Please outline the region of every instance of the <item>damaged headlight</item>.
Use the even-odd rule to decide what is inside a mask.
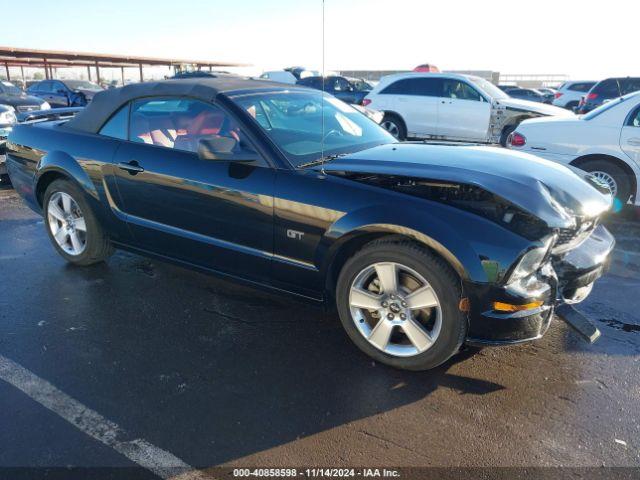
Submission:
[[[544,246],[532,249],[526,252],[520,259],[510,274],[506,283],[511,284],[523,279],[529,276],[538,270],[547,256],[551,247],[555,242],[556,236],[554,235],[547,239]]]

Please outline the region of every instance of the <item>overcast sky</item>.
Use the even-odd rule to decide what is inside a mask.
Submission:
[[[639,0],[610,0],[595,7],[584,1],[572,0],[505,1],[501,0],[467,1],[463,0],[325,0],[325,64],[327,70],[354,69],[410,69],[420,63],[432,63],[446,70],[476,69],[515,73],[567,74],[572,78],[599,78],[615,75],[640,74],[637,56]],[[243,62],[253,64],[256,72],[296,65],[319,69],[322,63],[322,0],[32,0],[24,1],[6,0],[0,44],[10,46]]]

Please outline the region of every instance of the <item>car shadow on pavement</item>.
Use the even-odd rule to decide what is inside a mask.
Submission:
[[[336,317],[310,305],[239,286],[174,266],[124,253],[117,253],[108,263],[86,268],[67,267],[48,248],[25,261],[29,270],[28,289],[15,292],[11,305],[11,316],[0,328],[2,353],[27,367],[78,400],[127,429],[198,467],[223,463],[422,400],[443,387],[464,395],[485,395],[502,389],[502,385],[450,373],[457,363],[466,361],[476,352],[470,348],[435,370],[424,372],[400,371],[374,362],[352,345]]]

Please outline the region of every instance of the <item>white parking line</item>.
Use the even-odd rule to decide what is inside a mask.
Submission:
[[[0,354],[0,378],[15,387],[89,436],[112,448],[140,466],[165,479],[178,477],[182,480],[202,480],[211,478],[202,471],[196,470],[174,455],[151,444],[144,439],[120,440],[128,437],[127,432],[113,422],[87,407],[20,365]]]

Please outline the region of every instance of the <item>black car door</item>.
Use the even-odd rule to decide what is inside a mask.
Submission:
[[[52,102],[52,107],[54,104],[58,107],[65,107],[69,106],[69,93],[68,89],[62,82],[53,80],[52,83],[52,90],[51,94]]]
[[[354,91],[349,81],[344,78],[340,77],[331,77],[330,85],[332,90],[331,93],[338,98],[346,103],[356,103],[356,96]]]
[[[138,247],[155,253],[226,273],[260,281],[268,279],[273,248],[273,194],[275,171],[267,161],[257,155],[248,136],[238,127],[232,116],[218,106],[187,98],[154,98],[132,102],[130,112],[129,141],[123,142],[116,155],[116,181],[119,193],[118,206],[125,214]],[[258,158],[250,163],[239,163],[229,160],[207,160],[200,158],[197,152],[200,140],[222,138],[236,143],[230,158]]]

